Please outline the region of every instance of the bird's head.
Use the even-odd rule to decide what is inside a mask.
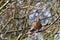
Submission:
[[[34,18],[36,19],[33,21],[37,22],[41,20],[39,18]]]

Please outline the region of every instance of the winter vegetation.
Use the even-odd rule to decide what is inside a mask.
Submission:
[[[60,0],[0,0],[0,40],[60,40]],[[42,27],[38,30],[40,31],[36,32],[38,28],[36,29],[35,30],[31,36],[30,32],[32,23],[35,22],[36,17],[37,18],[41,19],[39,21],[42,25]],[[38,26],[37,24],[36,28]]]

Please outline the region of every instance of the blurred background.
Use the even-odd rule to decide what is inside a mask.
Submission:
[[[0,40],[60,40],[60,0],[0,0]],[[36,17],[39,18],[42,25],[41,31],[42,29],[42,31],[37,33],[33,33],[31,36],[29,33],[31,26],[31,25],[34,21],[34,20]]]

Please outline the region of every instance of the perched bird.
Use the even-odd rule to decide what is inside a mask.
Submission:
[[[41,29],[42,25],[39,18],[35,18],[35,19],[31,26],[30,31],[32,35],[34,32],[35,31]]]

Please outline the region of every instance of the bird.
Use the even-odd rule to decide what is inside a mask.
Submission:
[[[34,21],[31,26],[30,30],[30,34],[33,34],[34,32],[35,31],[41,29],[42,25],[40,21],[40,18],[35,18]]]

